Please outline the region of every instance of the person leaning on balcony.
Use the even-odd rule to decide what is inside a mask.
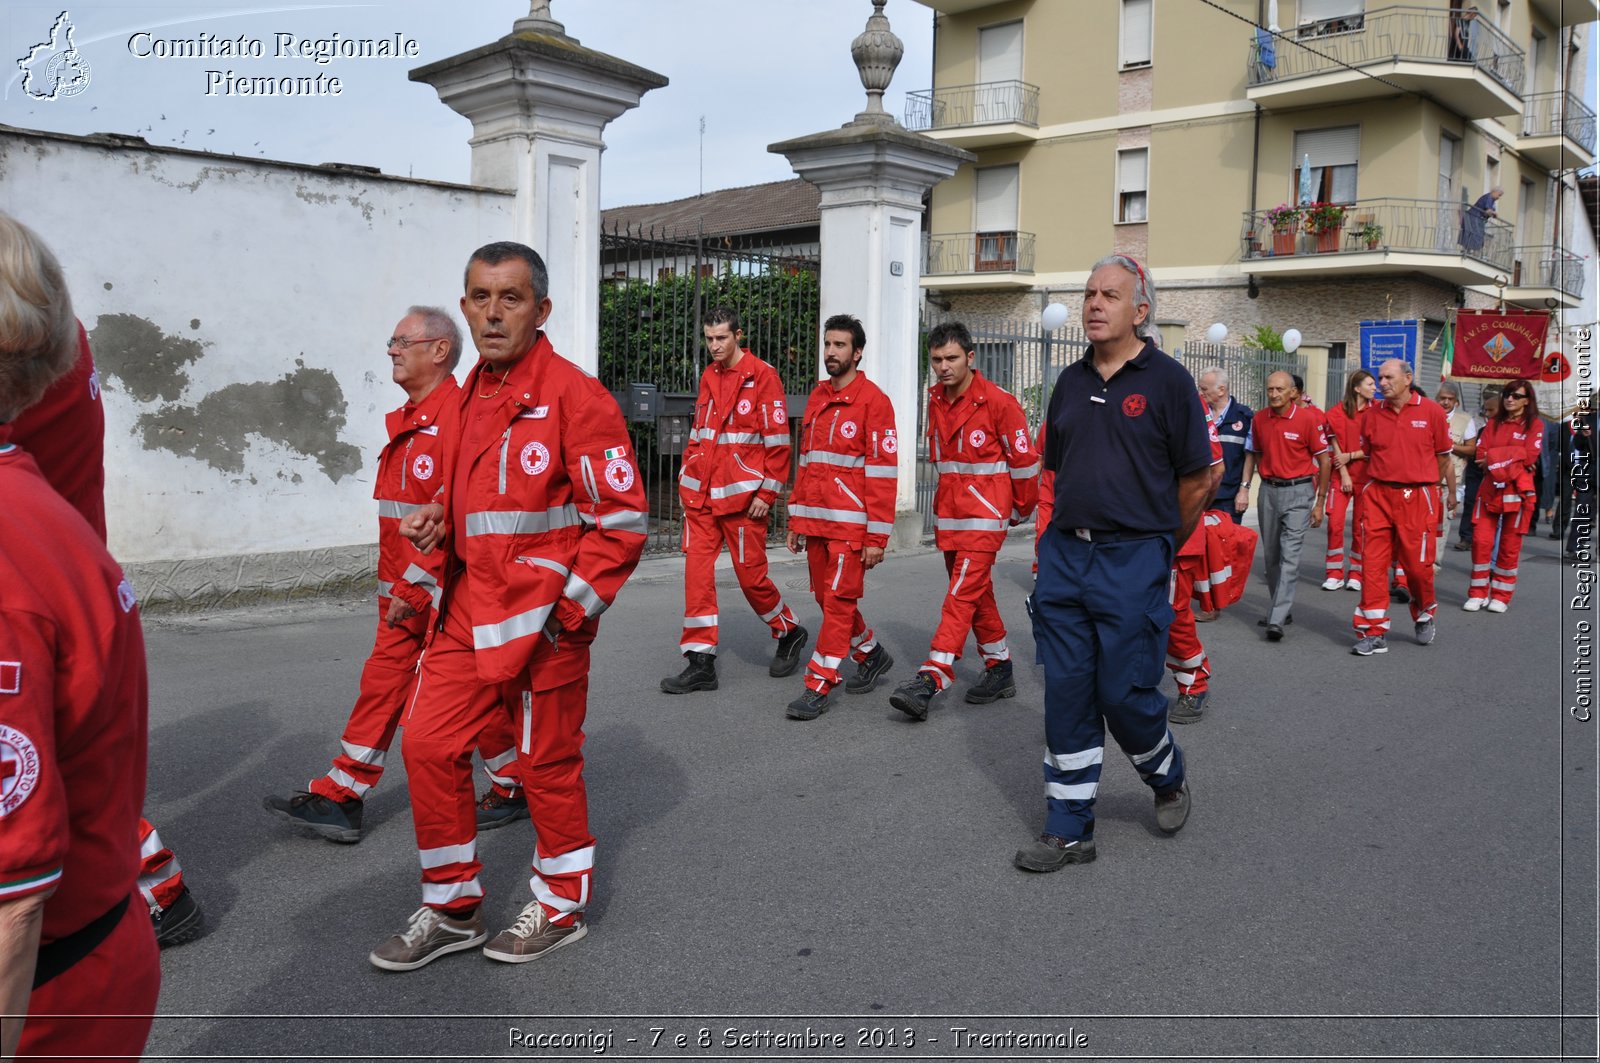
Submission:
[[[1475,52],[1476,19],[1479,13],[1475,7],[1452,10],[1450,17],[1450,32],[1448,56],[1451,61],[1472,62]]]
[[[1459,241],[1466,250],[1481,250],[1486,242],[1487,219],[1498,217],[1495,204],[1504,194],[1503,188],[1497,186],[1488,191],[1463,212]]]

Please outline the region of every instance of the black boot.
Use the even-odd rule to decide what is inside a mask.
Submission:
[[[1016,691],[1013,675],[1013,665],[1011,660],[1005,660],[986,667],[983,679],[979,683],[968,689],[965,695],[965,702],[973,704],[989,704],[1003,698],[1015,697]]]
[[[798,668],[809,634],[806,628],[798,625],[778,639],[774,657],[769,667],[769,675],[776,678],[782,678],[791,675]]]
[[[938,691],[936,681],[928,674],[920,671],[911,678],[901,684],[890,696],[890,704],[919,722],[927,719],[931,700]]]
[[[667,694],[682,694],[703,690],[717,690],[718,686],[714,654],[689,650],[684,655],[688,662],[683,672],[676,676],[662,679],[660,683],[660,689]]]

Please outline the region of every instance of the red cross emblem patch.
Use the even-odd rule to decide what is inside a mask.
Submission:
[[[1127,417],[1137,417],[1143,414],[1147,407],[1146,398],[1141,394],[1133,394],[1126,397],[1122,403],[1122,410]]]

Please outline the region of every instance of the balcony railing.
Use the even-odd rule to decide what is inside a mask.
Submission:
[[[1000,81],[980,84],[947,87],[908,93],[905,126],[912,131],[936,130],[981,125],[1011,123],[1038,127],[1039,87],[1019,81]]]
[[[989,231],[991,232],[931,234],[927,239],[926,276],[1000,272],[1033,273],[1035,238],[1033,233],[1010,231]]]
[[[1582,299],[1584,292],[1585,265],[1584,259],[1563,249],[1547,245],[1526,245],[1511,249],[1513,261],[1510,288],[1550,288],[1559,290],[1575,299]]]
[[[1483,216],[1462,202],[1381,198],[1346,203],[1343,223],[1329,234],[1307,233],[1302,222],[1288,233],[1275,233],[1263,210],[1244,214],[1243,257],[1247,260],[1299,256],[1327,259],[1339,255],[1397,252],[1464,256],[1481,261],[1509,275],[1513,260],[1514,226],[1499,219]]]
[[[1562,135],[1577,144],[1592,156],[1596,147],[1596,114],[1578,97],[1569,93],[1551,92],[1527,95],[1524,100],[1522,136],[1531,137]]]
[[[1272,62],[1269,66],[1259,41],[1253,40],[1249,52],[1248,85],[1254,86],[1341,71],[1346,67],[1360,67],[1381,62],[1402,61],[1472,64],[1519,98],[1524,80],[1525,55],[1504,33],[1480,17],[1468,19],[1444,9],[1396,6],[1303,25],[1272,40]]]

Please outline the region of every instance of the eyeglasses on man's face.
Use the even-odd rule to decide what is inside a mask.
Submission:
[[[386,344],[386,350],[397,348],[402,351],[408,350],[412,345],[436,342],[444,337],[427,337],[412,339],[401,337],[390,337]]]

